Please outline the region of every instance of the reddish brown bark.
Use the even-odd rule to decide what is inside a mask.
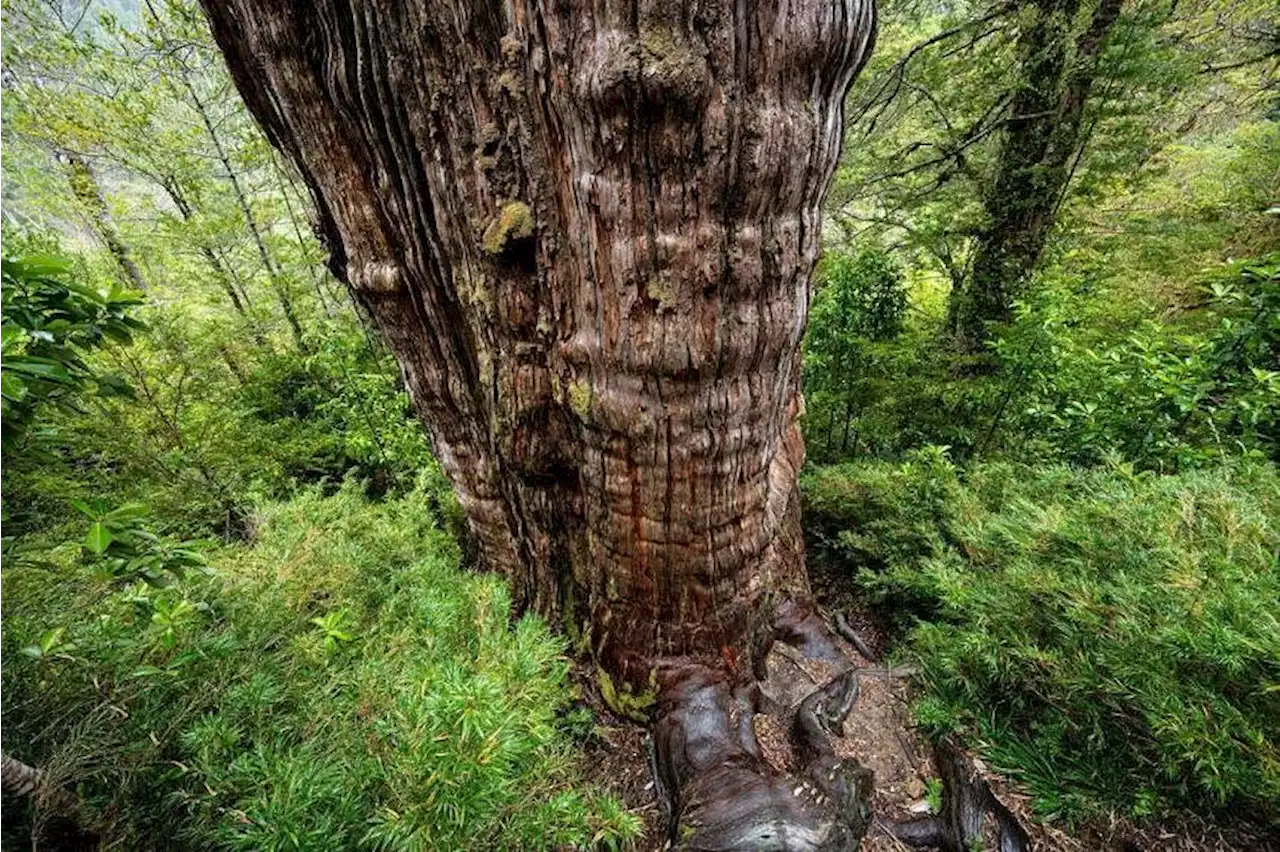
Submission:
[[[297,164],[312,193],[335,270],[374,317],[393,350],[488,565],[509,574],[518,601],[585,633],[597,660],[619,686],[644,691],[662,664],[700,661],[745,666],[775,601],[806,592],[795,476],[802,461],[798,347],[808,304],[808,280],[818,250],[819,204],[838,156],[843,95],[871,45],[871,0],[564,2],[402,2],[398,0],[204,0],[213,29],[243,96],[276,145]]]

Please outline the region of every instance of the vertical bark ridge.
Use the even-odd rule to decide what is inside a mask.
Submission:
[[[598,0],[405,3],[346,0],[204,0],[237,84],[274,143],[294,160],[313,194],[334,266],[386,335],[488,564],[509,574],[517,600],[584,631],[601,666],[621,684],[644,690],[659,661],[745,656],[761,613],[777,597],[805,592],[795,475],[802,462],[798,346],[808,308],[808,278],[818,251],[819,203],[837,161],[843,95],[869,50],[874,26],[871,0],[604,2]]]

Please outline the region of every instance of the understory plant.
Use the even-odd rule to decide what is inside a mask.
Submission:
[[[1090,470],[995,463],[972,467],[962,476],[935,458],[933,463],[847,465],[811,473],[806,483],[809,521],[825,530],[826,556],[849,570],[869,600],[907,612],[904,652],[919,668],[917,719],[933,733],[961,732],[992,764],[1029,788],[1042,815],[1070,820],[1115,809],[1143,817],[1176,805],[1202,811],[1231,810],[1274,822],[1280,816],[1280,480],[1273,466],[1244,462],[1174,475],[1143,472],[1117,462]],[[879,549],[869,547],[864,530],[868,528]]]
[[[500,578],[460,572],[458,545],[436,525],[435,501],[420,489],[401,499],[371,503],[354,482],[328,498],[313,489],[288,502],[264,504],[251,518],[254,542],[214,553],[215,577],[195,575],[163,588],[111,578],[80,564],[73,544],[50,550],[46,560],[5,571],[4,747],[79,795],[99,834],[128,848],[282,850],[615,847],[639,832],[638,819],[582,781],[564,715],[570,700],[564,644],[534,617],[512,622],[508,591]],[[42,653],[8,654],[30,644]]]

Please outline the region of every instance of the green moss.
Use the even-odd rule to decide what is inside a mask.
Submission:
[[[569,640],[570,647],[578,654],[585,654],[589,650],[587,626],[585,622],[579,623],[577,615],[577,601],[573,583],[568,583],[568,588],[564,599],[562,621],[566,636]]]
[[[642,49],[653,58],[661,60],[677,54],[681,48],[672,30],[664,27],[649,27],[641,29],[640,40]]]
[[[614,684],[609,674],[598,667],[597,672],[601,695],[607,705],[616,713],[642,723],[648,721],[650,709],[656,704],[657,695],[656,688],[656,671],[650,674],[651,689],[635,694],[629,684],[623,683],[620,690]]]
[[[499,256],[507,249],[513,240],[529,238],[533,236],[535,224],[531,210],[527,204],[521,201],[510,201],[502,206],[499,216],[490,222],[483,235],[483,248],[490,256]]]
[[[706,63],[675,30],[665,26],[641,27],[640,42],[645,75],[659,79],[674,93],[690,96],[698,90],[706,72]]]
[[[570,407],[581,420],[586,421],[590,420],[590,409],[592,398],[592,391],[588,382],[584,379],[579,378],[574,380],[570,383],[568,391]]]

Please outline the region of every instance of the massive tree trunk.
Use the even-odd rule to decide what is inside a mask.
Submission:
[[[510,577],[515,598],[586,639],[608,698],[626,710],[651,704],[654,694],[720,695],[761,660],[779,602],[806,597],[796,476],[803,459],[799,351],[820,230],[819,203],[839,155],[842,98],[871,45],[872,0],[563,2],[466,0],[419,3],[396,0],[204,0],[213,30],[242,94],[274,143],[296,163],[312,193],[332,269],[373,316],[400,363],[409,390],[465,511],[484,563]]]
[[[640,4],[437,3],[209,0],[209,18],[243,95],[275,143],[297,163],[313,193],[336,275],[349,283],[387,336],[488,564],[511,575],[518,600],[586,632],[604,669],[637,689],[648,683],[655,662],[747,651],[752,619],[766,595],[804,594],[795,476],[802,459],[798,350],[820,227],[818,204],[839,153],[841,99],[870,41],[871,11],[867,2]]]
[[[1082,122],[1105,39],[1119,15],[1123,0],[1098,0],[1083,31],[1074,36],[1081,0],[1033,0],[1026,11],[1027,22],[1018,42],[1021,83],[1010,104],[1010,115],[998,158],[998,172],[984,199],[988,222],[978,236],[968,282],[951,297],[951,326],[962,347],[975,353],[984,347],[990,323],[1007,323],[1012,317],[1013,303],[1040,260],[1082,143]]]

